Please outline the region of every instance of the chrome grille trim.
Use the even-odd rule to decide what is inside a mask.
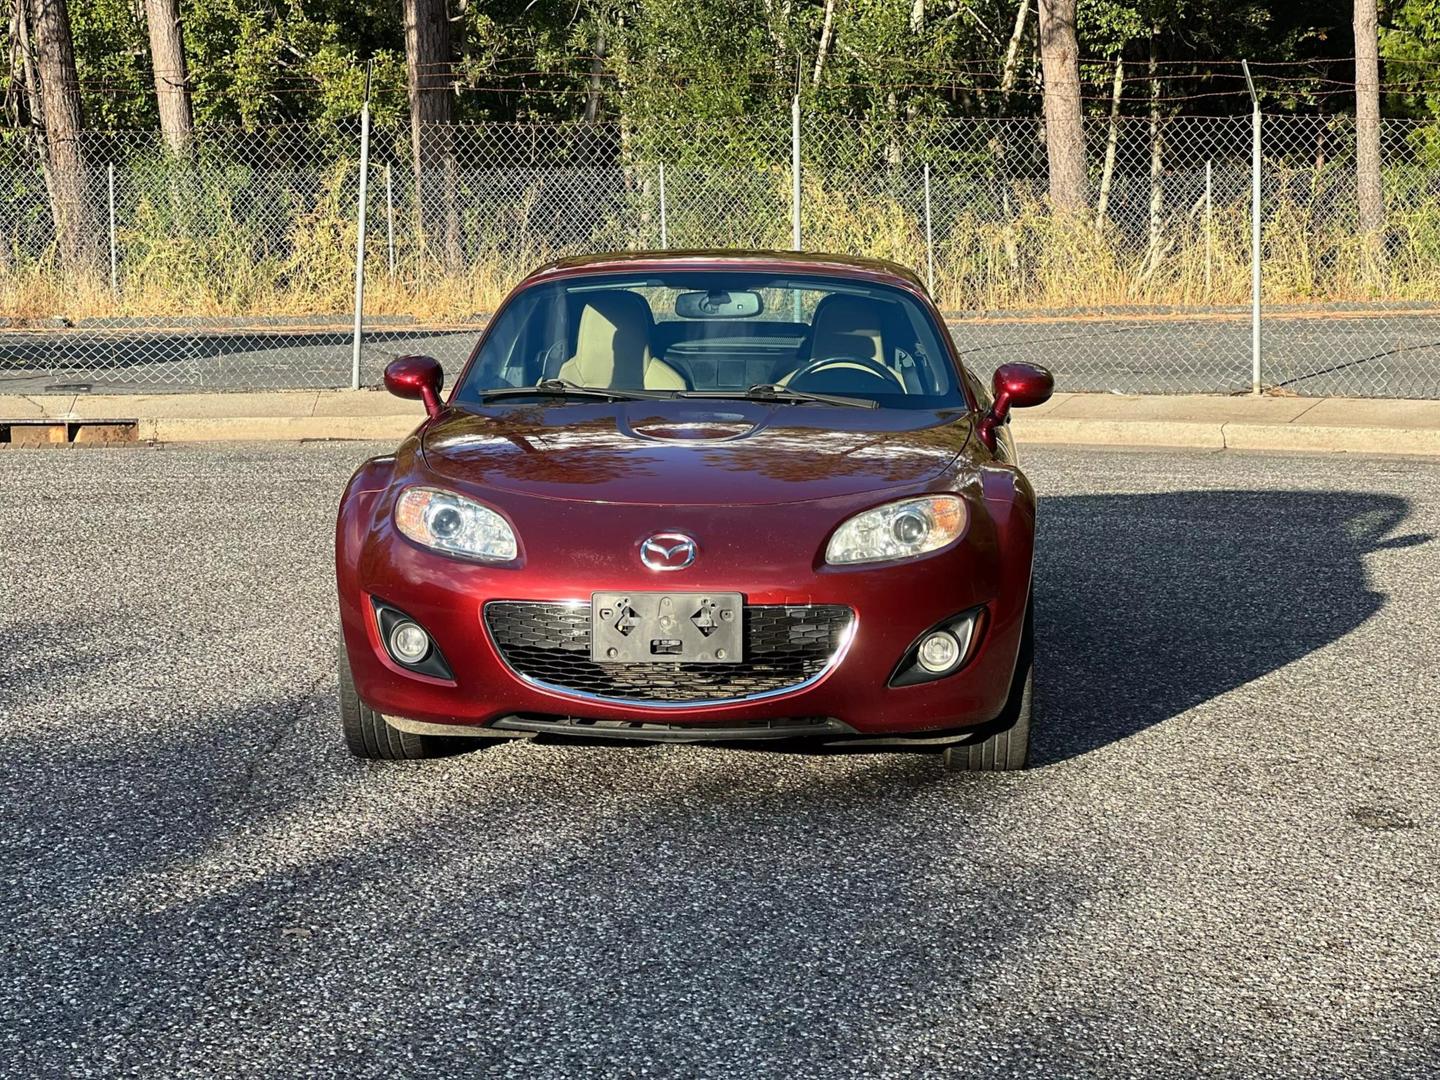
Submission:
[[[842,661],[854,637],[857,621],[853,611],[843,605],[746,605],[746,658],[736,665],[707,665],[705,674],[675,670],[688,665],[645,664],[628,666],[620,681],[636,684],[643,676],[724,680],[728,674],[735,682],[765,677],[754,670],[763,663],[752,652],[752,619],[790,618],[797,612],[814,620],[829,620],[825,632],[830,636],[825,653],[818,658],[819,667],[782,684],[748,693],[675,699],[643,696],[643,691],[627,696],[589,690],[535,674],[527,669],[526,658],[516,656],[517,647],[502,626],[497,634],[497,622],[515,609],[530,609],[522,617],[546,614],[551,633],[566,643],[549,651],[565,653],[558,660],[598,668],[606,678],[612,677],[605,665],[591,664],[589,656],[589,602],[491,601],[484,606],[483,622],[500,659],[511,673],[530,686],[573,699],[662,710],[691,709],[760,701],[800,691],[820,681]],[[759,654],[796,661],[796,657],[785,657],[785,649]],[[604,681],[590,674],[589,681]]]

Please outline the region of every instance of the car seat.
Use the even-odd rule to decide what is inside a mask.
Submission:
[[[575,354],[560,367],[557,377],[577,385],[623,389],[684,390],[687,382],[677,370],[651,354],[650,345],[653,322],[649,305],[642,297],[632,292],[617,290],[584,295],[578,326]]]

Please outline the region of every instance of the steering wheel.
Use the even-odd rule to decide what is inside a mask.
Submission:
[[[904,383],[896,373],[886,366],[872,358],[845,354],[813,359],[796,371],[786,380],[786,384],[797,389],[802,389],[800,384],[809,376],[820,373],[830,368],[846,366],[859,368],[866,375],[894,383],[902,393],[907,392]]]

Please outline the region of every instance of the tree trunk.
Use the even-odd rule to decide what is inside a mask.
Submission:
[[[1067,213],[1086,210],[1088,206],[1085,154],[1075,23],[1076,0],[1040,0],[1040,44],[1043,75],[1043,94],[1051,202],[1056,210]]]
[[[1100,186],[1095,224],[1097,230],[1103,226],[1108,210],[1108,203],[1112,184],[1118,144],[1123,85],[1123,58],[1117,55],[1115,65],[1106,149]]]
[[[11,26],[12,49],[18,48],[19,59],[18,74],[21,84],[27,132],[31,144],[36,150],[41,169],[43,182],[52,207],[54,187],[53,172],[45,140],[38,93],[38,79],[35,71],[34,56],[29,33],[30,14],[26,0],[17,0],[13,7]],[[17,130],[20,125],[20,102],[13,98],[9,100]]]
[[[1013,89],[1018,72],[1020,50],[1028,17],[1031,0],[1019,0],[1012,33],[1008,43],[1003,62],[999,90],[999,114],[1003,116],[1008,113],[1010,95]],[[992,134],[988,142],[994,177],[1006,173],[1005,161],[1009,140],[1003,140],[996,134]]]
[[[924,34],[925,26],[925,0],[914,0],[911,9],[909,23],[909,29],[912,36],[919,38]],[[904,112],[907,126],[913,126],[919,115],[918,103],[912,94],[906,104]],[[910,136],[907,130],[907,138]]]
[[[45,148],[42,109],[39,99],[38,77],[35,70],[34,55],[29,32],[30,14],[25,0],[20,0],[15,5],[11,26],[12,42],[18,47],[19,59],[19,73],[24,96],[25,119],[29,129],[28,134],[39,151],[38,156],[44,176],[47,193],[52,189],[49,155]],[[16,127],[20,127],[20,113],[18,103],[12,103]]]
[[[896,92],[892,90],[886,96],[886,110],[889,132],[885,155],[887,164],[892,168],[898,169],[903,159],[903,152],[901,144],[902,128],[898,98]]]
[[[584,118],[587,123],[593,125],[598,123],[600,114],[602,79],[607,51],[607,40],[605,31],[602,26],[598,31],[595,43],[595,54],[592,60]]]
[[[1020,0],[1011,36],[1007,48],[1003,65],[1000,86],[1002,110],[1007,99],[1013,89],[1018,69],[1019,49],[1022,41],[1030,7],[1031,0]]]
[[[786,78],[791,73],[790,58],[787,48],[787,35],[790,21],[791,9],[790,0],[786,0],[777,8],[774,0],[763,0],[763,5],[766,25],[773,49],[774,66],[777,77]]]
[[[36,82],[31,106],[41,120],[48,185],[56,236],[62,261],[70,272],[93,269],[93,238],[91,234],[84,155],[80,140],[83,121],[73,43],[65,0],[28,0],[32,23]]]
[[[445,233],[445,261],[448,270],[459,269],[458,215],[454,207],[454,169],[450,70],[453,60],[450,31],[445,0],[403,0],[415,187],[422,248],[428,248],[431,237]]]
[[[825,0],[823,20],[821,34],[817,50],[816,61],[813,74],[813,85],[817,87],[821,84],[824,68],[833,39],[833,25],[837,0]]]
[[[1150,171],[1149,245],[1147,256],[1147,266],[1152,271],[1161,257],[1161,236],[1163,224],[1163,142],[1161,132],[1161,102],[1162,92],[1158,66],[1158,28],[1152,27],[1148,68],[1150,87],[1149,133],[1151,150]]]
[[[193,141],[193,119],[178,0],[144,0],[161,132],[168,149],[175,154],[187,153]]]
[[[1384,228],[1384,210],[1381,174],[1379,80],[1378,75],[1377,0],[1354,0],[1353,14],[1355,59],[1356,171],[1359,226],[1362,233],[1377,234]]]

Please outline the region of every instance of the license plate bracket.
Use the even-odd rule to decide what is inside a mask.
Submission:
[[[598,663],[678,663],[729,664],[743,661],[743,597],[740,593],[598,592],[592,594],[591,623],[591,660]]]

